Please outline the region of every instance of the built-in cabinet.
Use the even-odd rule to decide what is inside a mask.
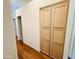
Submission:
[[[68,4],[69,2],[68,1],[64,1],[64,2],[54,4],[50,6],[46,7],[40,9],[40,25],[41,31],[40,29],[41,34],[40,32],[41,36],[41,52],[55,59],[62,59],[63,55],[64,45],[65,40],[66,28],[67,23],[68,9]]]

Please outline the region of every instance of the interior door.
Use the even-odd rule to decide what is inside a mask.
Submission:
[[[50,53],[51,51],[50,56],[56,59],[62,59],[63,57],[63,51],[65,38],[65,33],[67,20],[68,8],[68,2],[61,2],[63,3],[54,4],[56,5],[52,6],[52,23],[51,27],[52,25],[51,30],[51,46]]]
[[[46,8],[41,9],[40,14],[41,18],[40,16],[41,20],[41,52],[46,53],[44,54],[49,55],[50,51],[50,38],[51,40],[50,35],[51,22],[51,9],[52,8],[48,7]]]

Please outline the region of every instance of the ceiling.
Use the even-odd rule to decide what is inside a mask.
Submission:
[[[11,0],[11,4],[13,8],[14,7],[18,8],[30,2],[32,0]]]
[[[32,0],[11,0],[11,5],[13,17],[15,17],[15,13],[16,9],[17,9],[23,6],[24,5],[25,5],[31,1]]]

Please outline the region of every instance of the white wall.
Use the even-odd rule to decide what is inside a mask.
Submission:
[[[39,22],[40,24],[39,19],[40,21],[39,14],[39,8],[41,7],[55,3],[56,3],[57,0],[32,0],[32,1],[25,6],[21,8],[16,10],[16,17],[18,15],[22,16],[22,20],[23,34],[23,39],[25,43],[34,48],[38,51],[40,51],[40,27]],[[69,46],[70,40],[72,29],[74,18],[74,0],[70,0],[69,8],[68,19],[67,29],[66,34],[66,39],[65,37],[66,41],[65,39],[65,45],[63,59],[67,59],[69,54],[68,51],[69,53]],[[59,1],[61,0],[58,0]]]
[[[23,38],[24,42],[30,46],[38,51],[40,51],[40,27],[39,22],[40,24],[39,19],[39,8],[43,7],[44,6],[52,4],[57,2],[57,0],[37,0],[33,0],[25,6],[21,8],[16,10],[16,16],[20,15],[21,17],[22,15],[22,20],[23,34]],[[58,1],[62,1],[60,0],[58,0]]]
[[[12,22],[11,15],[12,17],[11,13],[11,9],[9,8],[11,8],[10,4],[10,0],[4,0],[4,5],[3,6],[4,10],[2,11],[4,11],[3,15],[4,13],[3,18],[4,16],[3,25],[3,59],[18,59],[17,56],[16,42],[14,29],[12,25],[13,25]]]
[[[68,59],[69,53],[70,40],[71,38],[72,30],[74,26],[73,27],[75,20],[75,2],[74,1],[76,0],[70,0],[69,8],[68,19],[67,24],[66,35],[65,39],[64,52],[63,59]],[[74,39],[74,38],[73,37],[73,39]],[[71,53],[70,52],[70,54],[71,54]]]
[[[16,26],[16,19],[15,18],[11,19],[13,20],[13,23],[15,31],[15,35],[17,36],[17,33],[16,29],[17,31]]]
[[[76,48],[74,47],[75,46],[75,24],[73,24],[72,33],[71,33],[71,38],[70,38],[70,46],[69,46],[69,57],[72,57],[73,48]],[[75,16],[74,16],[75,17]],[[74,19],[75,19],[75,18]]]

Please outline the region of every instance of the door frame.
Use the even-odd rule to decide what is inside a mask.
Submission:
[[[65,43],[64,43],[63,59],[68,59],[68,56],[69,56],[69,45],[70,45],[70,38],[71,38],[72,29],[74,24],[74,17],[75,17],[74,12],[75,11],[75,6],[74,6],[75,4],[74,4],[74,0],[71,0],[69,1],[69,9],[68,9],[68,19],[67,19],[67,27],[66,26]],[[40,10],[47,7],[52,6],[59,3],[55,3],[47,6],[42,7],[39,9],[39,16],[40,16]],[[61,3],[65,1],[62,1],[62,2],[58,2]],[[40,45],[41,45],[41,42],[40,42]],[[41,39],[40,40],[41,41]],[[40,23],[39,24],[40,24]],[[41,29],[40,29],[41,30]],[[41,32],[41,31],[40,32]],[[41,47],[40,48],[41,48]]]

